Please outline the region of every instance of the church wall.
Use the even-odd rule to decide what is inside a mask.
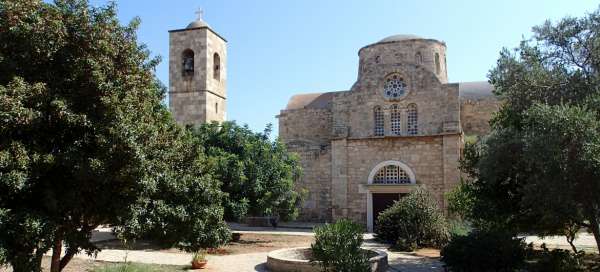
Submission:
[[[443,206],[443,193],[445,189],[444,180],[444,138],[440,136],[427,137],[393,137],[377,139],[357,139],[337,141],[344,145],[345,153],[350,155],[340,159],[345,162],[346,174],[340,174],[334,169],[332,179],[341,178],[346,178],[347,187],[345,188],[347,193],[345,197],[337,201],[341,204],[333,212],[335,218],[348,217],[359,223],[366,224],[367,212],[367,195],[368,191],[365,186],[368,181],[368,177],[372,169],[378,164],[384,161],[391,160],[401,161],[406,164],[414,171],[417,184],[425,185],[439,202]],[[333,193],[332,198],[337,198],[342,195]],[[333,157],[334,164],[338,157]]]
[[[297,190],[306,190],[308,194],[303,203],[299,220],[319,222],[331,222],[331,151],[330,140],[332,116],[330,110],[320,109],[302,109],[298,110],[283,110],[279,116],[279,136],[286,145],[289,151],[299,155],[303,169],[303,175],[301,179],[296,182]]]
[[[194,30],[171,32],[169,34],[170,39],[169,44],[170,48],[169,55],[169,74],[170,92],[185,92],[203,90],[207,89],[206,83],[208,75],[207,66],[207,35],[208,29],[196,29]],[[194,53],[194,69],[193,84],[185,84],[190,81],[184,79],[182,71],[182,55],[185,49],[191,49]]]
[[[206,122],[208,123],[214,121],[222,122],[226,120],[226,100],[222,97],[215,94],[211,92],[204,92],[206,99],[205,107],[206,117]]]
[[[463,131],[467,135],[484,135],[490,132],[490,127],[489,122],[494,112],[498,111],[500,107],[499,101],[493,95],[488,97],[474,98],[460,98],[461,102],[460,117]]]
[[[173,116],[174,116],[178,123],[185,124],[200,124],[199,120],[204,120],[205,116],[206,108],[206,100],[205,93],[197,91],[195,92],[172,92],[168,95],[170,96],[169,103],[169,107]]]
[[[226,98],[227,70],[227,56],[226,43],[219,37],[213,33],[209,31],[207,34],[207,48],[206,52],[207,66],[209,71],[207,77],[206,89],[210,90],[219,95]],[[220,61],[219,70],[219,77],[215,80],[214,71],[214,55],[216,52],[219,56]]]
[[[393,135],[390,129],[391,109],[392,105],[398,105],[401,111],[402,127],[402,135],[408,135],[406,124],[408,104],[416,104],[418,111],[418,135],[433,135],[448,132],[457,132],[459,128],[459,115],[458,86],[454,84],[442,84],[430,73],[414,67],[404,67],[380,66],[381,71],[377,76],[366,77],[349,92],[337,94],[333,102],[334,126],[347,127],[348,136],[352,138],[374,137],[374,114],[373,109],[377,106],[381,106],[384,112],[385,136]],[[403,75],[410,91],[405,98],[399,101],[388,101],[382,97],[384,76],[394,72]]]
[[[279,122],[279,137],[286,142],[302,139],[301,140],[310,142],[316,145],[329,145],[332,131],[332,115],[330,110],[322,109],[299,109],[297,110],[282,110],[280,115],[278,116]]]
[[[391,43],[379,43],[363,47],[359,52],[359,70],[358,81],[362,81],[364,77],[369,77],[379,74],[381,65],[396,65],[401,64],[418,65],[437,76],[438,80],[442,83],[447,83],[447,68],[445,55],[446,53],[446,48],[445,44],[436,40],[428,39],[421,39],[419,40],[409,40]],[[439,54],[440,68],[439,73],[437,73],[435,61],[435,53]]]

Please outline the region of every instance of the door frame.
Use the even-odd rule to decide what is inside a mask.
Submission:
[[[373,197],[373,193],[392,193],[405,194],[411,192],[417,186],[414,171],[406,164],[402,162],[398,161],[388,160],[379,163],[373,167],[369,175],[366,186],[367,190],[367,232],[374,232]],[[373,180],[378,171],[382,168],[389,165],[396,165],[403,169],[407,174],[411,182],[410,184],[373,184]]]

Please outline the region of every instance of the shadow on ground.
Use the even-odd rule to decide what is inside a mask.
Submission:
[[[260,272],[269,272],[269,271],[266,266],[266,263],[262,263],[260,264],[259,264],[254,267],[255,271]]]

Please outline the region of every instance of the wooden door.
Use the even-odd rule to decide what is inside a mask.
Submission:
[[[400,194],[398,193],[373,193],[372,197],[373,205],[373,211],[374,227],[376,226],[379,213],[390,207],[394,202],[400,199]]]

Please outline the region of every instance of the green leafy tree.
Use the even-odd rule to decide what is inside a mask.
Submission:
[[[461,168],[474,179],[470,186],[475,197],[470,210],[471,216],[483,226],[509,228],[515,231],[533,232],[539,235],[565,234],[571,243],[578,228],[585,227],[593,234],[600,249],[600,23],[600,9],[581,18],[565,18],[556,23],[548,22],[533,28],[533,38],[522,42],[514,51],[503,50],[495,68],[491,70],[489,77],[496,93],[503,101],[502,107],[492,121],[492,134],[477,144],[467,146]]]
[[[119,25],[114,4],[92,9],[85,0],[58,0],[52,4],[39,1],[1,0],[0,5],[0,246],[1,262],[10,264],[15,272],[40,270],[42,255],[52,248],[51,272],[61,271],[75,254],[83,252],[90,254],[99,251],[90,241],[91,231],[101,224],[117,225],[121,236],[131,239],[149,233],[189,250],[204,246],[214,246],[224,241],[229,233],[222,219],[223,210],[219,204],[222,197],[218,183],[213,178],[201,145],[189,132],[176,125],[162,101],[165,90],[155,77],[154,68],[160,60],[150,58],[148,50],[137,42],[135,31],[139,21],[135,20],[127,26]],[[61,258],[60,253],[64,248],[66,254]]]
[[[230,220],[239,220],[246,215],[261,216],[267,215],[278,216],[284,220],[293,219],[297,216],[299,203],[301,199],[301,192],[295,188],[294,182],[301,176],[301,168],[297,156],[287,151],[286,147],[278,140],[272,141],[269,138],[272,126],[268,125],[263,133],[255,133],[246,126],[240,126],[233,122],[225,122],[221,124],[215,123],[205,124],[195,129],[195,135],[204,145],[215,166],[217,179],[221,181],[221,190],[227,194],[224,203],[226,218]]]

